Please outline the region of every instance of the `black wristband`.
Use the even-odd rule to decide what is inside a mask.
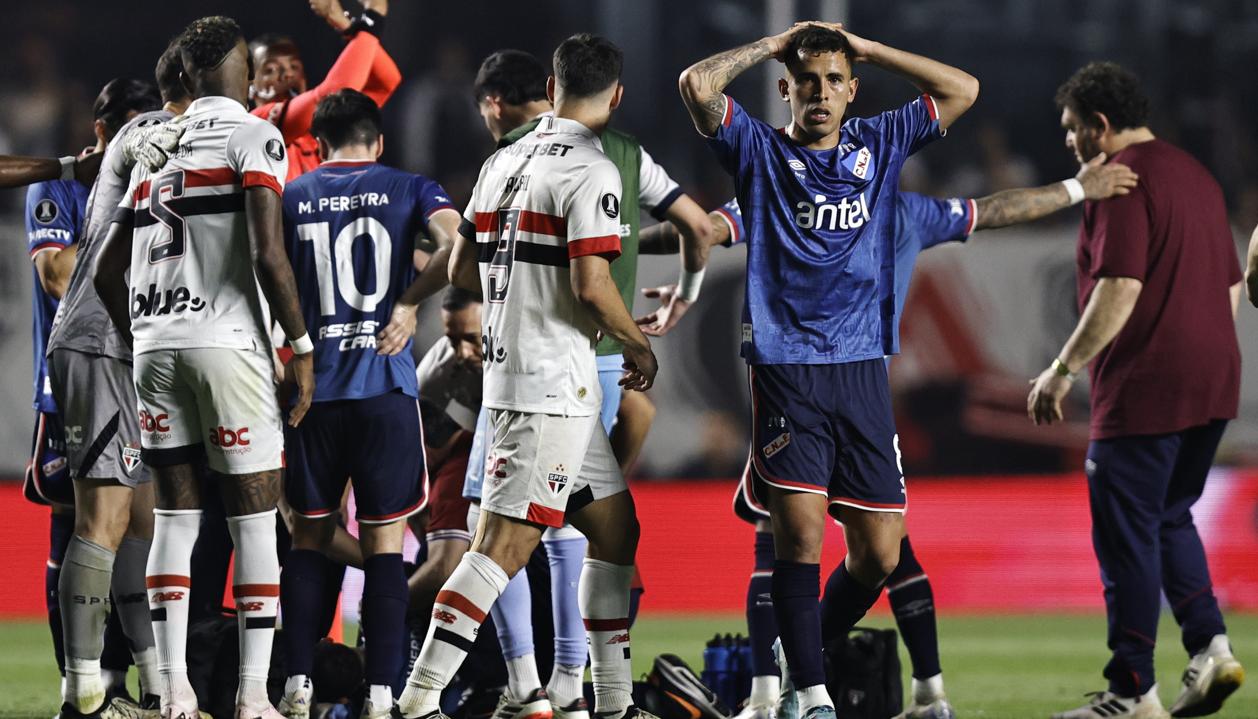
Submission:
[[[352,20],[350,25],[344,33],[346,37],[351,37],[360,32],[367,32],[374,35],[378,38],[382,37],[385,21],[385,16],[373,10],[364,10],[362,14]]]

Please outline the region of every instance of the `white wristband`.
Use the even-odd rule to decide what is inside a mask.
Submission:
[[[300,337],[290,341],[290,345],[292,350],[295,355],[305,355],[313,352],[314,346],[308,332]]]
[[[701,285],[707,268],[694,272],[687,271],[683,268],[678,285],[678,290],[677,297],[691,303],[695,302],[699,296]]]
[[[1071,206],[1086,200],[1086,194],[1080,181],[1074,178],[1069,178],[1062,181],[1068,194]]]
[[[73,156],[65,156],[58,159],[61,166],[61,173],[60,180],[67,181],[75,179],[75,166],[76,158]]]

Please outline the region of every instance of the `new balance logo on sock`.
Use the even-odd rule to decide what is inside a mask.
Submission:
[[[623,643],[626,643],[630,641],[630,635],[627,633],[612,636],[606,643],[608,645]]]
[[[440,621],[447,624],[452,624],[456,622],[458,618],[455,614],[438,608],[433,611],[433,619]]]
[[[181,591],[171,591],[167,592],[155,592],[151,601],[155,602],[180,601],[184,598],[185,592]]]

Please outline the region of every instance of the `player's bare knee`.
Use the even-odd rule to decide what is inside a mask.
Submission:
[[[293,513],[291,529],[293,548],[307,550],[322,551],[331,544],[335,531],[338,515],[335,513],[326,517],[314,518],[306,517]]]
[[[502,516],[488,511],[483,518],[484,531],[471,550],[487,556],[499,566],[511,578],[524,567],[540,540],[542,532],[541,528],[523,521]]]
[[[359,528],[360,532],[359,541],[364,558],[381,554],[400,553],[402,549],[405,527],[405,523],[402,519],[380,524],[370,524],[360,523]]]

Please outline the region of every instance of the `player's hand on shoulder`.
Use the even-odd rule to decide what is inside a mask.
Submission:
[[[1138,184],[1138,175],[1127,166],[1120,163],[1106,163],[1106,153],[1098,153],[1095,157],[1082,165],[1076,177],[1084,189],[1085,198],[1093,201],[1106,199],[1118,195],[1126,195]]]
[[[644,334],[657,337],[664,335],[676,325],[688,310],[692,303],[678,296],[676,283],[653,288],[642,288],[642,294],[648,298],[659,298],[661,307],[651,313],[635,320],[642,330]]]
[[[297,397],[289,412],[288,424],[293,427],[297,427],[300,423],[309,409],[312,402],[315,388],[315,379],[313,361],[313,352],[300,355],[294,355],[288,364],[288,374],[295,385]]]
[[[177,148],[186,128],[185,124],[177,118],[168,122],[134,128],[129,131],[123,147],[124,160],[129,165],[140,164],[152,173],[159,171],[168,161]]]
[[[395,355],[405,349],[407,343],[414,334],[417,322],[417,306],[398,303],[393,307],[389,324],[377,335],[377,354],[389,356]]]
[[[625,390],[642,391],[648,390],[653,384],[658,371],[658,363],[648,341],[644,336],[642,344],[626,344],[623,351],[625,359],[623,366],[625,373],[619,383]]]

